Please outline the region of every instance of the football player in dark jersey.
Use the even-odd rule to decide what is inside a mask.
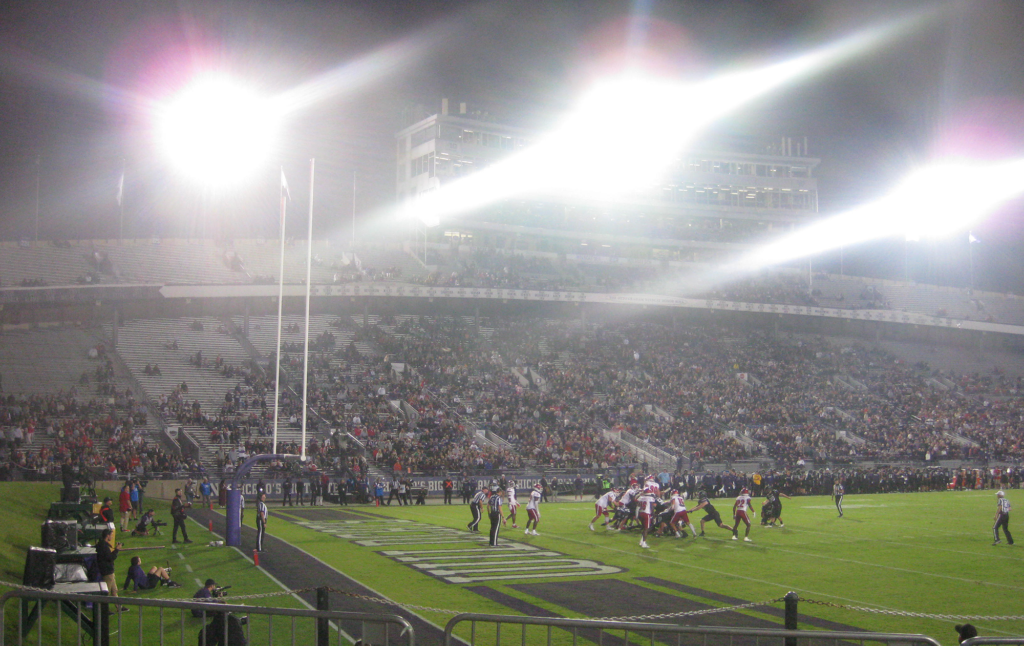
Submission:
[[[717,526],[730,532],[733,532],[733,527],[728,525],[723,524],[719,513],[709,499],[704,489],[702,487],[697,493],[698,501],[698,505],[692,509],[688,510],[688,513],[694,513],[699,510],[703,509],[706,515],[701,519],[700,524],[701,529],[700,536],[705,536],[704,528],[707,521],[713,521]]]
[[[775,488],[771,488],[766,495],[766,499],[762,507],[762,526],[774,527],[777,520],[780,527],[785,527],[781,517],[782,509],[781,498],[791,499],[791,497],[779,491]]]

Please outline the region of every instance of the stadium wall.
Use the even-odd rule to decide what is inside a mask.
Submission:
[[[888,310],[859,310],[685,298],[657,294],[569,292],[505,289],[434,287],[397,283],[355,283],[340,285],[313,285],[312,313],[351,315],[397,313],[502,316],[527,314],[564,318],[656,317],[666,322],[724,320],[789,331],[841,336],[963,345],[989,348],[1002,347],[1024,349],[1024,326],[945,318]],[[276,285],[107,286],[100,285],[53,288],[0,288],[0,330],[58,325],[97,326],[112,322],[116,310],[122,319],[202,316],[261,315],[276,313]],[[303,285],[285,285],[285,311],[301,314],[304,295]]]

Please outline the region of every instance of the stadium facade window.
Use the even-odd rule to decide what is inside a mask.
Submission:
[[[456,126],[443,123],[439,125],[438,139],[453,142],[457,142],[461,140],[462,134],[462,129]]]
[[[436,127],[432,125],[413,133],[410,138],[412,149],[422,144],[434,139]]]
[[[414,158],[410,163],[410,176],[414,177],[422,174],[427,173],[429,177],[434,177],[434,154],[433,152]]]

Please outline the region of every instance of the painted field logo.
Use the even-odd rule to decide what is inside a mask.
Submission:
[[[486,581],[560,577],[601,576],[618,573],[624,569],[585,559],[578,559],[562,553],[504,539],[498,547],[487,546],[487,536],[435,525],[405,520],[342,520],[338,521],[301,521],[299,525],[351,541],[358,545],[374,548],[401,548],[380,550],[379,553],[415,569],[450,583],[473,583]]]

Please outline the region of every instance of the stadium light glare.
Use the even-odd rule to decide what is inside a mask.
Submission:
[[[206,186],[228,186],[237,184],[266,162],[274,148],[284,113],[275,101],[260,96],[251,89],[226,76],[208,75],[198,79],[157,110],[157,140],[176,169],[184,175]]]
[[[696,82],[687,82],[632,70],[596,82],[558,126],[527,149],[475,173],[402,205],[404,219],[417,219],[427,226],[436,226],[445,217],[462,215],[489,204],[515,196],[567,195],[574,199],[609,200],[646,190],[660,182],[684,148],[708,126],[779,87],[819,73],[867,51],[935,14],[929,11],[882,26],[864,30],[779,63],[728,72]]]
[[[969,228],[1009,201],[1024,193],[1024,158],[991,162],[970,162],[942,161],[923,167],[913,172],[891,192],[877,200],[824,220],[759,248],[725,269],[725,274],[742,275],[767,267],[874,240],[902,236],[905,240],[934,239],[946,237]],[[986,190],[978,191],[978,186],[985,186]]]

